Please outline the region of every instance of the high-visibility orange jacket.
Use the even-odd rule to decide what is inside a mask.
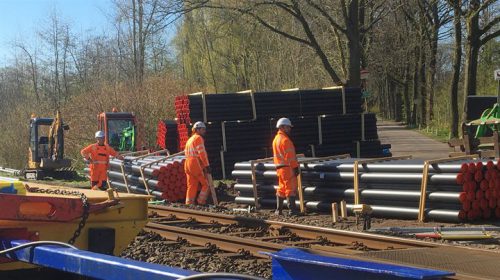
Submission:
[[[296,155],[295,148],[293,143],[287,134],[281,131],[278,131],[273,141],[273,160],[276,167],[279,168],[286,167],[295,168],[299,166]]]
[[[276,191],[276,195],[281,198],[288,197],[292,197],[296,195],[297,187],[297,178],[293,170],[295,168],[299,166],[296,156],[295,148],[293,143],[286,133],[279,130],[273,141],[273,160],[277,170],[278,181],[279,185]]]
[[[100,146],[97,142],[88,146],[81,150],[81,155],[85,158],[91,160],[90,171],[91,181],[103,181],[107,180],[107,172],[109,161],[109,156],[117,156],[118,154],[112,147],[106,144]]]
[[[184,167],[187,179],[187,183],[186,204],[191,204],[195,201],[199,186],[201,185],[201,191],[198,197],[198,204],[204,204],[208,196],[209,192],[208,182],[207,181],[203,169],[209,166],[208,156],[205,149],[204,140],[202,136],[196,133],[187,140],[185,147],[185,153],[186,159]]]

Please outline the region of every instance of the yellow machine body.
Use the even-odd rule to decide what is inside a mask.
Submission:
[[[110,228],[114,229],[115,233],[114,255],[119,255],[131,242],[146,224],[148,219],[148,202],[150,196],[120,193],[118,198],[115,192],[115,198],[119,199],[119,204],[105,209],[99,212],[95,212],[90,214],[86,223],[74,245],[80,249],[87,250],[89,238],[88,228]],[[26,228],[29,232],[33,232],[37,234],[39,240],[67,242],[73,235],[79,224],[80,218],[69,222],[38,222],[18,220],[0,220],[0,230],[3,228]],[[88,197],[89,203],[96,203],[106,201],[109,197],[107,192],[103,191],[97,191],[73,188],[58,187],[40,184],[30,183],[30,187],[37,187],[43,189],[62,189],[82,192]],[[0,270],[7,270],[29,268],[34,266],[19,262],[0,263]],[[27,192],[26,196],[41,196],[68,197],[63,195],[55,195],[39,193],[33,193]]]

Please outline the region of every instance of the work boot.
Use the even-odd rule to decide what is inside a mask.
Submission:
[[[275,212],[276,215],[281,215],[284,213],[282,212],[283,208],[284,198],[277,196],[277,208]]]
[[[295,196],[291,196],[287,198],[288,203],[288,207],[290,210],[290,214],[291,216],[295,216],[299,215],[299,211],[298,211],[295,203],[296,199]]]

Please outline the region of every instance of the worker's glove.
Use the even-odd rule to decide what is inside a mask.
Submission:
[[[300,172],[300,171],[299,167],[295,167],[297,168],[294,168],[294,172],[295,176],[299,176]]]
[[[210,166],[208,166],[204,168],[205,175],[206,174],[211,174],[212,171]]]
[[[83,160],[85,164],[90,164],[93,162],[89,159],[85,158]]]

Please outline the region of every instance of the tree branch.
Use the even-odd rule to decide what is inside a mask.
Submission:
[[[341,4],[342,16],[343,14],[344,21],[347,26],[348,23],[348,19],[349,19],[347,11],[347,8],[345,0],[340,0]]]
[[[318,11],[325,17],[335,30],[339,31],[345,34],[346,34],[347,30],[346,29],[341,27],[329,14],[316,3],[315,3],[311,0],[307,0],[307,3]]]
[[[480,30],[480,34],[482,35],[488,32],[488,31],[499,23],[500,23],[500,16],[498,16],[491,21],[485,26]]]
[[[480,42],[482,46],[483,45],[487,43],[487,42],[495,38],[500,36],[500,29],[494,32],[489,34],[482,39],[481,40]]]
[[[275,27],[268,23],[260,17],[248,11],[243,13],[246,14],[252,17],[257,20],[260,24],[272,31],[285,37],[292,40],[311,46],[311,42],[293,35],[281,30],[276,27]]]
[[[485,0],[475,12],[477,14],[484,10],[485,9],[491,4],[492,4],[498,0]]]

